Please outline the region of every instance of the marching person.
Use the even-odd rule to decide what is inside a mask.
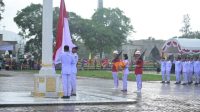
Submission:
[[[124,69],[123,74],[123,79],[122,77],[123,81],[123,87],[122,92],[127,92],[127,80],[129,73],[129,66],[128,55],[126,54],[124,54],[124,61],[123,59],[124,67],[123,65]]]
[[[180,57],[177,57],[175,61],[174,60],[175,68],[176,80],[175,84],[181,84],[181,72],[182,68],[181,59]]]
[[[167,84],[171,83],[170,82],[170,75],[171,71],[172,63],[170,59],[170,57],[168,57],[166,63],[166,70],[167,80]]]
[[[134,55],[135,57],[135,73],[137,85],[137,92],[139,92],[140,94],[142,87],[142,81],[143,67],[143,60],[141,56],[141,52],[140,51],[136,51]]]
[[[74,65],[74,60],[72,55],[69,51],[69,46],[65,45],[64,48],[64,53],[61,54],[60,57],[61,62],[62,66],[62,72],[61,70],[62,77],[62,81],[64,96],[61,98],[68,99],[69,99],[71,95],[71,81],[72,67],[73,63]]]
[[[195,85],[198,85],[199,84],[200,76],[200,61],[198,61],[198,57],[196,57],[194,63],[194,69],[195,81]]]
[[[114,50],[116,51],[113,51],[114,58],[112,62],[112,74],[114,82],[114,89],[117,89],[119,84],[118,72],[118,68],[119,64],[118,63],[120,62],[119,55],[118,51]]]
[[[165,83],[165,79],[166,69],[166,61],[164,57],[162,57],[161,62],[160,60],[161,70],[162,79],[161,83]]]
[[[78,57],[77,50],[78,52],[78,47],[73,47],[72,50],[72,55],[74,59],[74,63],[72,65],[72,72],[71,81],[71,85],[72,89],[71,87],[72,91],[72,94],[70,95],[75,96],[76,96],[76,81],[77,69]]]

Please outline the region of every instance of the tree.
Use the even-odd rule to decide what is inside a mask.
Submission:
[[[93,14],[92,19],[83,19],[79,16],[72,12],[69,12],[69,26],[72,38],[75,44],[80,44],[80,42],[85,44],[86,48],[95,53],[110,52],[110,50],[115,49],[121,47],[121,44],[126,41],[127,36],[133,31],[132,25],[130,25],[130,19],[124,15],[122,11],[120,9],[116,8],[117,9],[99,9]],[[25,51],[34,54],[38,54],[41,59],[41,57],[42,25],[42,5],[38,4],[30,4],[32,5],[28,6],[20,11],[18,11],[17,16],[13,19],[21,30],[19,34],[26,38],[30,40],[27,42]],[[57,23],[59,14],[59,8],[55,8],[53,14],[54,14],[53,19],[53,34],[55,38],[55,36],[57,27]]]
[[[182,35],[187,37],[189,34],[191,29],[190,22],[190,18],[188,14],[187,14],[183,16],[183,20],[184,26],[179,30],[184,34]]]
[[[14,20],[21,31],[19,33],[20,35],[28,40],[25,46],[25,52],[28,52],[34,55],[34,57],[38,57],[38,59],[41,59],[42,45],[42,5],[40,4],[30,4],[32,5],[28,6],[20,11],[17,12],[17,16],[14,19]],[[53,14],[53,22],[54,22],[53,26],[54,32],[53,34],[55,35],[57,23],[59,13],[59,8],[55,8]]]
[[[193,39],[197,38],[195,39],[200,39],[200,32],[198,31],[193,31],[195,32],[191,32],[187,35],[183,35],[178,38],[189,38]]]
[[[0,21],[3,17],[2,18],[2,14],[4,11],[5,4],[4,4],[3,0],[0,0]]]
[[[39,59],[41,58],[41,54],[42,36],[42,5],[40,4],[30,4],[32,5],[28,6],[20,11],[17,12],[17,16],[14,19],[14,20],[21,31],[19,33],[21,36],[29,40],[26,45],[25,48],[25,52],[28,52],[34,54],[38,54],[34,56],[37,57],[39,57]]]
[[[131,24],[130,26],[130,19],[123,14],[123,13],[124,12],[117,8],[113,9],[109,9],[103,8],[101,9],[96,10],[96,11],[93,15],[91,20],[84,19],[82,30],[80,35],[84,42],[87,48],[91,50],[94,53],[100,53],[100,55],[101,56],[102,55],[101,53],[104,52],[109,52],[113,49],[119,49],[124,41],[125,43],[127,38],[127,37],[132,31],[133,33],[133,28]]]

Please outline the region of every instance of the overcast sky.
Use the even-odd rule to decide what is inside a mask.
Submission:
[[[183,15],[188,14],[192,20],[190,20],[192,31],[200,31],[200,0],[104,0],[104,8],[109,8],[107,7],[115,8],[117,7],[123,11],[124,11],[125,15],[131,19],[131,22],[136,32],[129,37],[129,39],[146,39],[151,36],[157,39],[168,39],[175,36],[180,36],[181,34],[180,30],[183,25]],[[6,25],[5,29],[18,33],[19,30],[13,20],[16,15],[17,11],[24,8],[32,3],[41,3],[42,5],[43,0],[3,0],[5,4],[5,11],[3,15],[4,19],[0,23],[0,30]],[[90,18],[94,12],[97,7],[98,0],[65,0],[66,7],[68,11],[74,12],[84,18]],[[53,5],[58,7],[60,3],[60,0],[53,0]]]

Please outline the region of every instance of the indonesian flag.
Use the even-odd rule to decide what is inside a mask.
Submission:
[[[64,52],[64,46],[67,45],[69,46],[70,50],[75,46],[72,42],[72,41],[69,28],[68,17],[68,13],[66,11],[64,0],[61,0],[60,6],[60,10],[58,24],[57,29],[56,40],[56,44],[54,52],[53,57],[54,64],[56,64],[60,63],[58,59],[59,55]]]

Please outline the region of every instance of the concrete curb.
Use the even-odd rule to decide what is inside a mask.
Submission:
[[[10,103],[0,104],[0,107],[17,107],[32,106],[60,106],[65,105],[69,106],[71,105],[75,106],[84,105],[114,105],[129,104],[136,104],[137,102],[138,101],[131,100],[129,101],[98,101],[100,102],[94,101],[82,101],[70,102],[72,101],[66,102],[47,102],[43,103],[45,102],[38,103],[40,102],[33,103],[29,103],[25,102],[21,103]]]

